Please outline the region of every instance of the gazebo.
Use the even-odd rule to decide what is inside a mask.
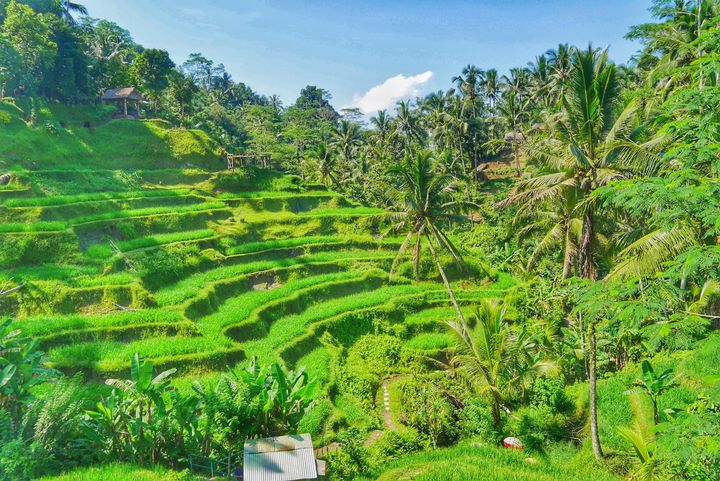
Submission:
[[[248,440],[244,443],[243,460],[244,481],[285,481],[314,480],[325,474],[325,466],[324,462],[316,460],[311,437],[308,433],[299,435],[283,436],[262,439]]]
[[[120,88],[107,90],[101,97],[101,99],[105,104],[115,105],[119,111],[121,105],[122,107],[121,113],[125,118],[130,117],[128,114],[128,103],[134,103],[135,109],[135,113],[131,116],[136,118],[139,117],[139,105],[143,98],[142,94],[135,87],[126,87],[124,88]]]

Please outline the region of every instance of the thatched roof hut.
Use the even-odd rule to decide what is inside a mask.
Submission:
[[[126,87],[124,88],[120,88],[107,90],[101,97],[101,101],[107,104],[115,105],[118,107],[122,106],[122,114],[126,117],[128,117],[128,103],[134,103],[135,109],[134,118],[139,116],[139,103],[144,100],[142,95],[135,87]]]

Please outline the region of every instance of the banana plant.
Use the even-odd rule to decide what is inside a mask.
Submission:
[[[176,372],[176,369],[167,370],[154,377],[154,365],[136,353],[131,360],[130,370],[131,376],[129,380],[110,379],[106,380],[106,384],[123,392],[128,401],[127,407],[129,418],[128,427],[135,440],[136,449],[139,454],[139,462],[143,464],[147,450],[154,451],[155,445],[147,439],[146,432],[152,425],[154,415],[162,417],[166,415],[166,405],[163,395],[169,390],[170,384],[169,377]]]
[[[625,392],[625,394],[644,393],[648,395],[653,405],[653,419],[656,426],[660,423],[659,411],[660,397],[665,392],[676,385],[680,376],[673,376],[673,369],[667,369],[660,373],[656,373],[652,365],[647,359],[642,362],[642,377],[634,382],[636,387]]]
[[[41,384],[56,374],[53,370],[43,364],[44,353],[38,349],[38,341],[21,337],[21,330],[10,330],[11,320],[0,323],[0,407],[8,410],[13,422],[16,427],[21,417],[22,406],[29,402],[33,398],[32,388]]]

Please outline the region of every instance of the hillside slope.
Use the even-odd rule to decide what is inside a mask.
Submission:
[[[223,167],[219,146],[203,131],[178,129],[161,120],[113,120],[109,109],[104,106],[69,106],[36,102],[25,102],[19,106],[10,100],[2,100],[0,104],[0,175],[3,170],[42,169],[135,169],[190,168],[218,169]]]

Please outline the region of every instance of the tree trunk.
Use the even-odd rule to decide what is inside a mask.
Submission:
[[[604,459],[599,437],[597,413],[597,384],[596,361],[596,335],[595,331],[596,327],[595,322],[591,322],[589,326],[589,334],[588,332],[590,356],[589,363],[589,371],[590,423],[591,439],[593,451],[596,459],[600,462]]]
[[[444,283],[457,314],[463,325],[466,326],[467,324],[458,302],[451,287],[450,283],[443,269],[436,252],[433,246],[429,235],[426,234],[426,239],[428,243],[429,249],[435,262],[441,277]]]
[[[583,221],[583,226],[579,252],[580,275],[585,278],[592,280],[597,280],[597,270],[594,262],[592,248],[595,239],[593,214],[589,212],[585,214]]]

